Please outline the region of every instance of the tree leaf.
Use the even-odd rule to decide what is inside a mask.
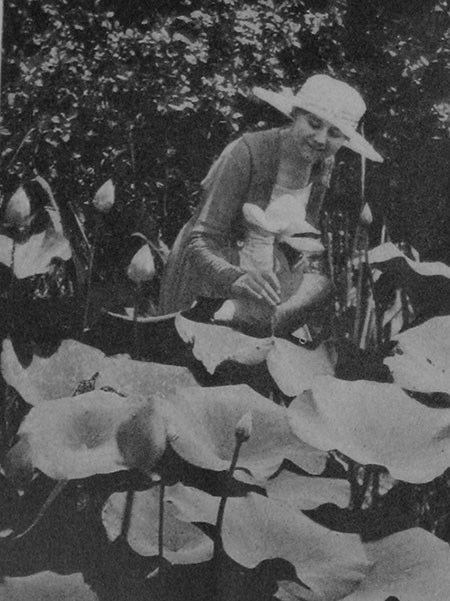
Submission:
[[[337,449],[361,464],[375,464],[385,466],[394,478],[411,482],[426,482],[435,478],[450,466],[450,410],[429,408],[415,401],[396,385],[365,381],[344,381],[328,376],[320,376],[316,380],[311,390],[293,400],[288,410],[293,430],[301,440],[317,448],[326,450]]]
[[[327,503],[332,503],[342,508],[347,508],[350,502],[351,494],[349,481],[329,478],[311,477],[301,476],[287,470],[283,470],[280,474],[268,481],[265,486],[268,497],[275,500],[277,499],[289,505],[294,509],[299,510],[310,510]]]
[[[445,392],[450,395],[450,366],[448,360],[450,353],[450,317],[435,317],[418,326],[405,331],[394,338],[397,342],[394,356],[385,358],[384,363],[389,367],[395,383],[409,390],[425,392]]]
[[[313,350],[304,347],[279,338],[275,338],[273,346],[267,356],[267,366],[270,373],[276,383],[283,393],[289,396],[295,396],[299,394],[310,387],[315,376],[320,375],[334,375],[334,368],[331,356],[325,345],[323,344]]]
[[[225,551],[233,560],[248,568],[254,568],[262,561],[273,558],[282,558],[293,564],[301,581],[322,599],[338,599],[352,591],[368,572],[370,565],[358,535],[334,532],[314,522],[301,513],[284,504],[254,493],[249,493],[246,497],[228,498],[226,506],[222,531],[222,539]],[[215,524],[219,499],[195,489],[181,486],[171,492],[170,499],[178,510],[180,519]]]
[[[97,349],[73,340],[63,340],[57,352],[49,357],[34,356],[29,366],[23,368],[16,354],[10,339],[4,339],[1,357],[1,369],[3,377],[8,384],[16,389],[25,401],[33,406],[44,401],[70,396],[81,381],[89,379],[99,371],[106,361],[105,355]]]
[[[51,478],[58,480],[83,478],[102,473],[109,473],[133,467],[125,463],[125,459],[118,446],[116,438],[120,427],[128,423],[143,404],[119,396],[114,393],[95,391],[73,397],[43,402],[33,408],[25,418],[19,429],[19,443],[25,439],[31,457],[24,457],[26,461],[30,460],[33,467],[39,469]]]
[[[201,530],[194,525],[178,519],[178,511],[169,500],[171,489],[180,485],[173,487],[167,487],[164,504],[164,557],[173,564],[188,564],[206,561],[212,558],[213,542]],[[144,556],[158,555],[159,489],[158,485],[149,490],[132,492],[133,496],[127,540],[133,550]],[[126,501],[127,493],[114,493],[108,500],[102,511],[102,520],[110,540],[115,540],[121,533]]]
[[[272,345],[272,338],[254,338],[236,331],[228,327],[197,322],[187,319],[180,314],[175,317],[175,325],[178,333],[184,342],[194,345],[192,351],[197,360],[202,362],[209,373],[213,374],[218,366],[228,360],[237,362],[246,365],[255,365],[264,361]]]
[[[286,410],[263,397],[245,385],[232,386],[205,388],[186,388],[166,399],[162,406],[162,410],[174,435],[171,440],[171,446],[183,458],[196,466],[217,471],[225,470],[229,468],[235,445],[235,428],[242,416],[251,411],[252,415],[252,434],[248,441],[242,446],[237,467],[249,470],[255,479],[265,479],[277,470],[286,457],[310,473],[321,473],[325,467],[326,455],[298,440],[291,432]]]
[[[419,528],[414,528],[394,534],[376,542],[364,545],[369,558],[374,561],[374,565],[367,577],[352,594],[345,597],[345,601],[384,601],[391,596],[407,601],[423,601],[427,599],[435,601],[448,601],[450,586],[450,572],[448,568],[450,560],[450,550],[448,544],[428,532]]]

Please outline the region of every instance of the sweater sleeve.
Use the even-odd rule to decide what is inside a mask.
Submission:
[[[190,256],[195,268],[205,281],[221,295],[228,296],[231,284],[245,272],[227,260],[233,239],[233,226],[246,199],[250,183],[251,169],[251,158],[249,148],[242,138],[228,145],[214,165],[203,182],[204,201],[192,230],[189,245]]]

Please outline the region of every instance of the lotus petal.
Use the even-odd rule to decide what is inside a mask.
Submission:
[[[164,504],[164,557],[173,564],[189,564],[202,562],[211,559],[213,552],[213,542],[200,529],[193,525],[177,518],[178,512],[169,500],[172,487],[167,487]],[[132,549],[143,556],[158,555],[159,504],[159,485],[146,491],[133,492],[131,511],[129,518],[129,527],[127,533],[127,540]],[[114,493],[108,500],[102,511],[102,520],[110,540],[114,540],[121,534],[127,498],[127,493]]]
[[[396,336],[397,345],[394,356],[385,358],[384,362],[389,368],[393,376],[394,382],[406,389],[424,392],[445,392],[450,395],[450,317],[435,317],[419,326],[410,329]]]
[[[362,464],[376,464],[385,466],[394,478],[415,483],[431,481],[450,466],[450,410],[429,408],[415,401],[396,385],[365,381],[344,381],[328,376],[319,376],[311,390],[293,400],[288,410],[293,430],[303,442],[324,450],[336,449]]]
[[[81,381],[89,379],[98,372],[106,360],[105,356],[101,351],[73,340],[64,340],[56,353],[49,357],[42,357],[35,355],[30,365],[24,369],[16,355],[10,339],[4,339],[1,357],[1,366],[2,374],[7,384],[15,388],[27,403],[34,405],[45,400],[50,400],[70,396]]]
[[[29,239],[24,242],[16,242],[14,250],[14,256],[13,271],[15,276],[20,279],[47,272],[53,259],[58,258],[64,261],[70,260],[72,254],[69,242],[63,235],[52,230],[47,231],[32,235]],[[9,268],[11,265],[11,259],[7,264]]]
[[[84,581],[82,574],[59,575],[52,572],[47,571],[36,574],[30,576],[10,578],[6,577],[0,587],[0,601],[96,601],[99,599]]]
[[[187,319],[180,314],[175,317],[175,325],[178,333],[184,342],[194,345],[192,351],[197,360],[202,362],[209,373],[213,374],[218,366],[228,360],[237,362],[246,365],[255,365],[264,361],[272,345],[272,338],[254,338],[233,330],[229,327],[195,322]]]
[[[175,392],[178,388],[198,385],[195,379],[189,370],[183,367],[131,360],[123,358],[112,358],[105,360],[96,380],[96,388],[109,387],[126,396],[137,396],[148,397],[156,395],[164,396]]]
[[[69,398],[52,400],[41,403],[30,411],[19,428],[19,440],[24,437],[29,445],[32,465],[50,477],[57,480],[85,478],[100,473],[109,473],[133,467],[126,465],[123,455],[119,450],[116,438],[120,427],[129,422],[143,405],[112,393],[95,391]]]
[[[450,550],[448,544],[428,532],[419,528],[415,528],[394,534],[376,542],[365,545],[366,551],[369,557],[374,563],[373,567],[367,577],[352,594],[345,597],[345,601],[384,601],[389,597],[395,597],[400,600],[411,601],[423,601],[427,599],[434,601],[448,601],[450,592],[450,572],[448,568],[450,561]]]
[[[293,510],[290,506],[251,492],[246,497],[228,498],[223,522],[222,539],[225,551],[235,561],[248,568],[254,568],[262,561],[273,558],[282,558],[293,564],[301,581],[322,599],[339,599],[353,590],[365,576],[371,565],[367,558],[362,544],[358,535],[334,532],[312,521],[300,512]],[[195,489],[181,486],[171,492],[170,499],[179,511],[179,518],[197,522],[215,523],[219,499]]]
[[[331,503],[343,508],[347,508],[350,502],[351,494],[349,481],[337,479],[314,477],[304,477],[284,469],[280,474],[268,481],[265,486],[268,497],[275,500],[277,499],[289,505],[294,509],[299,510],[312,510],[323,504]]]
[[[282,392],[288,396],[295,396],[307,389],[311,387],[313,379],[318,375],[334,375],[334,368],[331,356],[325,345],[321,345],[315,349],[311,350],[303,346],[294,344],[284,339],[275,338],[274,343],[267,357],[267,367],[272,377]]]
[[[229,468],[235,445],[235,428],[242,416],[251,411],[252,415],[252,432],[248,441],[242,446],[238,462],[238,467],[249,470],[255,479],[265,479],[276,471],[284,459],[289,459],[310,473],[319,474],[324,470],[327,455],[298,440],[291,432],[286,409],[275,404],[245,385],[204,388],[194,387],[179,390],[176,395],[166,398],[161,407],[172,432],[171,445],[176,452],[187,461],[202,468],[221,471]]]

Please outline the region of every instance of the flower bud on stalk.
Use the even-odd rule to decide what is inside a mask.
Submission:
[[[250,438],[252,430],[252,417],[251,410],[245,414],[241,418],[236,426],[235,431],[235,435],[237,442],[241,444],[245,442]]]
[[[31,202],[24,188],[20,186],[6,204],[5,213],[5,225],[16,229],[20,232],[22,232],[30,227],[31,223]]]
[[[109,179],[98,189],[94,197],[93,201],[93,205],[97,211],[103,214],[107,214],[112,208],[114,204],[115,200],[115,187],[111,179]]]
[[[127,270],[127,275],[135,284],[139,285],[147,281],[151,281],[155,275],[155,266],[152,254],[149,247],[146,243],[133,257]]]
[[[361,223],[366,226],[370,226],[373,221],[373,217],[372,212],[368,203],[365,203],[365,204],[360,214],[359,218]]]

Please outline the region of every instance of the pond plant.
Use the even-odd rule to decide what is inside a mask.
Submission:
[[[450,438],[450,318],[448,309],[450,268],[440,263],[423,263],[409,251],[388,242],[369,250],[366,242],[356,246],[352,262],[332,262],[335,298],[330,340],[317,346],[299,345],[295,338],[253,337],[210,320],[219,307],[202,305],[177,316],[148,315],[136,299],[133,308],[89,322],[88,333],[83,319],[85,304],[79,302],[93,288],[77,278],[75,246],[66,234],[46,181],[39,180],[16,191],[4,219],[9,226],[44,212],[40,223],[19,235],[6,228],[0,239],[1,272],[8,282],[1,300],[13,319],[2,323],[2,371],[0,563],[6,592],[26,599],[28,587],[42,587],[58,598],[138,600],[155,599],[322,601],[424,601],[447,601],[450,588],[449,562]],[[127,274],[137,287],[156,276],[154,243],[141,239]],[[113,354],[107,345],[93,345],[98,322],[104,337],[120,321],[128,334]],[[173,362],[154,359],[155,334],[162,323],[171,336]],[[52,345],[44,344],[55,310],[69,299]],[[27,333],[16,323],[33,321],[37,302],[48,319]],[[24,300],[18,312],[13,303],[19,293]],[[36,194],[47,201],[32,210]],[[332,244],[338,245],[337,234],[328,230]],[[93,264],[84,264],[91,279]],[[439,312],[433,296],[440,294]]]

